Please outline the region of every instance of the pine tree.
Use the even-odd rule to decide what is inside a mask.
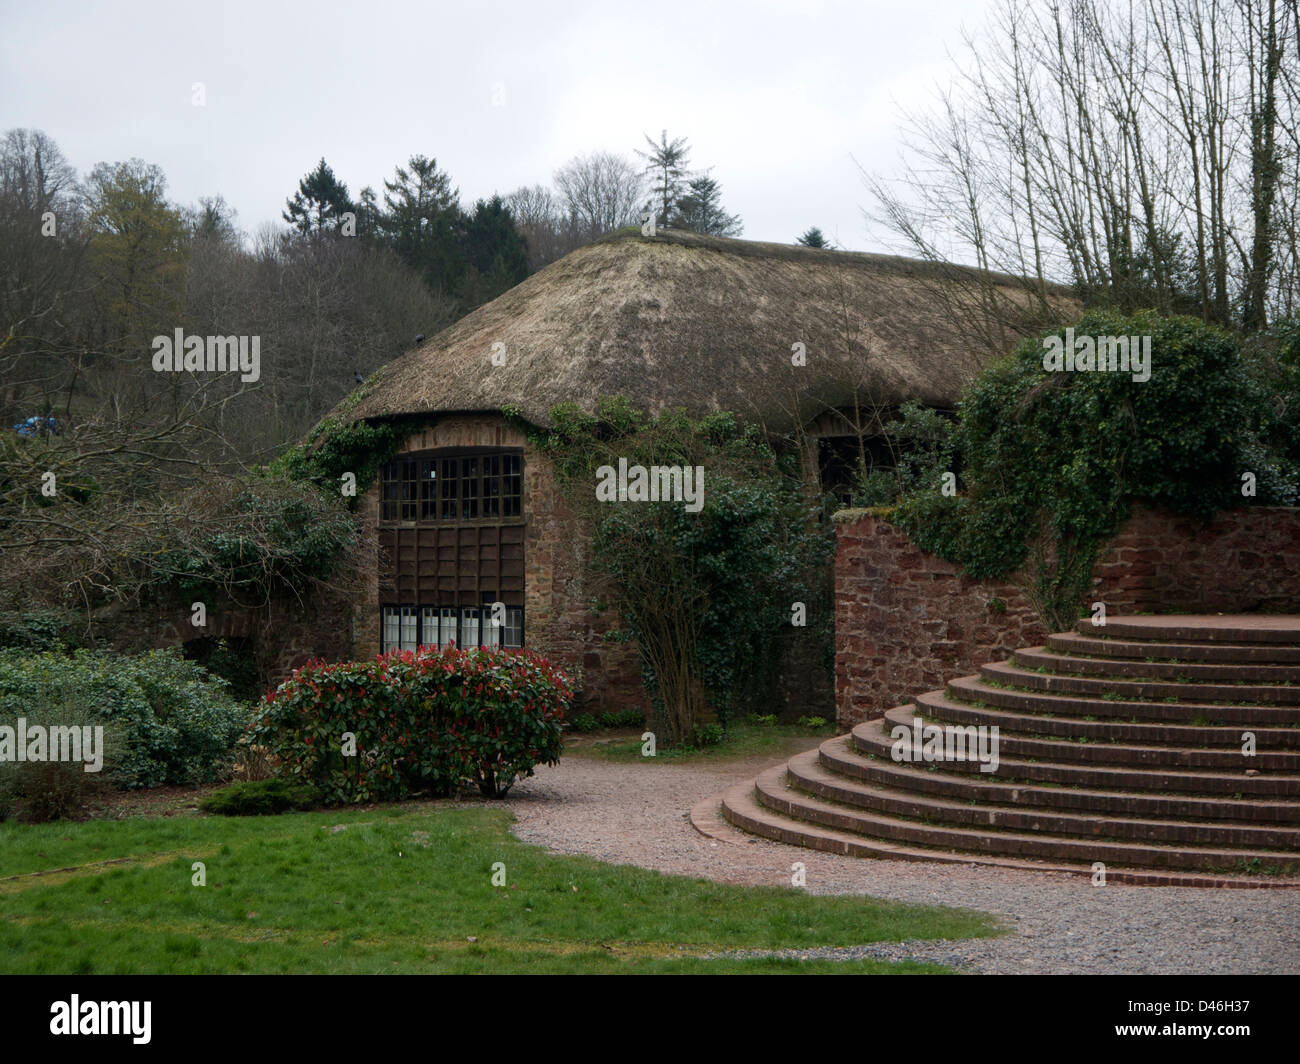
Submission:
[[[343,223],[342,215],[351,210],[352,206],[346,185],[339,181],[322,156],[317,168],[300,180],[297,192],[286,203],[288,210],[281,215],[285,220],[305,235],[324,232],[328,229],[338,229]]]
[[[494,195],[489,201],[478,200],[472,215],[466,218],[462,226],[462,250],[469,265],[462,295],[471,306],[487,302],[525,279],[529,273],[528,247],[517,230],[512,213],[499,196]]]
[[[686,167],[690,150],[685,137],[668,142],[664,129],[661,133],[661,141],[657,144],[646,135],[646,142],[652,148],[650,152],[637,151],[638,155],[647,160],[646,172],[651,180],[651,190],[659,205],[656,224],[666,227],[675,214],[678,200],[682,196],[683,187],[689,176]]]
[[[709,235],[722,236],[738,236],[744,228],[738,216],[729,214],[722,209],[720,201],[720,187],[716,181],[705,174],[691,180],[688,187],[689,191],[678,200],[675,223],[678,227]]]
[[[396,167],[394,181],[385,181],[384,210],[381,225],[386,239],[406,262],[419,271],[430,288],[450,295],[459,291],[467,266],[460,240],[464,217],[459,205],[459,191],[452,187],[449,174],[438,170],[436,159],[416,155],[411,157],[407,167]]]
[[[816,227],[811,227],[797,239],[796,243],[807,247],[818,248],[828,248],[829,246],[820,229]]]
[[[378,203],[376,193],[372,187],[366,186],[361,192],[358,201],[352,206],[356,216],[356,236],[361,237],[375,238],[381,235],[382,213]]]

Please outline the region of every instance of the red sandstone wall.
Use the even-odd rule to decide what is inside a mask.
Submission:
[[[271,687],[286,678],[293,669],[314,658],[334,660],[351,656],[353,637],[350,604],[332,596],[309,594],[302,601],[286,595],[260,607],[248,607],[220,597],[207,602],[207,625],[198,628],[191,624],[191,603],[174,598],[131,609],[105,609],[98,613],[88,634],[118,652],[131,653],[162,647],[182,647],[188,642],[205,637],[248,639],[263,684]]]
[[[1014,573],[1008,581],[977,581],[961,574],[955,565],[921,551],[889,521],[854,510],[837,518],[837,552],[835,566],[836,654],[836,713],[841,729],[870,718],[1016,649],[1041,642],[1047,635]],[[1300,612],[1300,509],[1252,507],[1223,513],[1207,525],[1163,513],[1138,509],[1094,569],[1093,601],[1104,601],[1109,614],[1132,612]]]

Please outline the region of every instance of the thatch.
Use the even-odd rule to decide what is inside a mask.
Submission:
[[[434,412],[487,412],[512,407],[538,426],[548,426],[550,407],[567,400],[593,411],[601,398],[622,394],[643,410],[683,407],[694,416],[724,408],[782,430],[827,408],[865,399],[884,405],[912,398],[950,408],[981,363],[982,331],[1006,337],[1005,349],[1042,319],[1023,280],[892,257],[725,239],[667,230],[650,239],[628,229],[576,250],[388,364],[367,384],[365,397],[348,412],[349,419],[373,419]],[[805,344],[807,366],[791,366],[792,344]],[[505,364],[493,364],[494,349]]]

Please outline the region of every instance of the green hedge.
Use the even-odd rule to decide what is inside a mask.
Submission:
[[[449,648],[389,653],[372,661],[335,663],[312,662],[298,670],[260,703],[248,740],[279,758],[283,775],[315,785],[327,804],[401,799],[419,790],[446,796],[468,781],[489,797],[503,797],[517,777],[530,776],[536,763],[556,764],[562,745],[562,720],[574,693],[570,678],[530,651]]]
[[[136,657],[81,649],[69,654],[8,649],[0,651],[0,723],[13,725],[19,717],[31,718],[31,707],[55,702],[69,704],[86,725],[105,724],[117,739],[103,768],[106,777],[125,789],[171,784],[185,785],[217,781],[229,773],[237,742],[251,716],[251,708],[232,699],[224,683],[210,676],[201,666],[183,659],[176,650],[157,650]]]

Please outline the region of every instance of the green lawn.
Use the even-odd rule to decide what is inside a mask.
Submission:
[[[37,825],[0,824],[0,970],[9,973],[553,972],[594,973],[709,972],[923,972],[943,969],[919,964],[702,959],[709,950],[847,945],[918,938],[955,938],[997,933],[994,917],[966,910],[907,905],[861,898],[819,898],[791,888],[743,888],[551,854],[510,836],[508,810],[421,805],[253,818],[177,817]],[[193,861],[205,861],[207,886],[191,885]],[[492,864],[505,863],[507,886],[491,885]]]

